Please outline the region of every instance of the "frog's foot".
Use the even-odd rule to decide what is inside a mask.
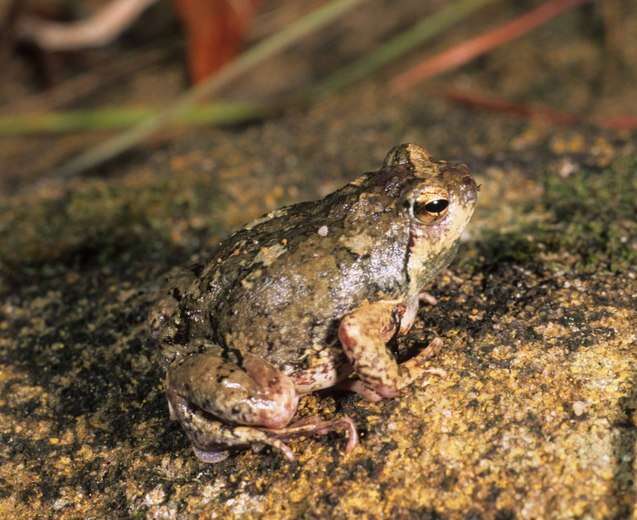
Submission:
[[[441,338],[436,337],[428,344],[426,348],[421,351],[414,357],[400,364],[401,376],[399,384],[399,389],[403,389],[416,380],[421,378],[425,374],[431,374],[445,377],[446,373],[443,369],[437,368],[425,368],[424,363],[439,353],[444,343]]]
[[[267,431],[278,438],[285,439],[296,436],[305,435],[323,435],[336,430],[344,430],[347,432],[348,440],[345,450],[346,453],[351,452],[358,443],[358,434],[355,424],[351,418],[346,416],[330,420],[324,420],[317,416],[313,416],[298,421],[285,428],[275,430],[271,429]]]
[[[404,308],[392,301],[379,301],[379,302],[363,304],[342,319],[339,328],[339,337],[345,353],[360,381],[345,381],[345,386],[373,402],[381,398],[389,398],[397,396],[399,392],[427,371],[421,364],[441,348],[442,342],[439,338],[434,339],[427,349],[408,361],[399,365],[386,344],[399,329],[402,315],[404,316]]]

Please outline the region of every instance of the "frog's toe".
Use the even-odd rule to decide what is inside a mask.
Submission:
[[[268,430],[269,433],[279,438],[289,438],[304,435],[323,435],[336,430],[345,430],[348,438],[345,452],[348,453],[358,444],[358,435],[355,423],[348,415],[330,420],[324,420],[319,417],[310,417],[302,419],[285,428]]]
[[[275,445],[271,445],[278,449],[290,462],[294,461],[295,459],[294,455],[292,451],[286,444],[282,442],[279,442]]]
[[[291,449],[282,441],[278,438],[270,437],[270,433],[269,430],[259,431],[269,438],[260,440],[261,443],[279,451],[284,457],[290,461],[294,461],[295,459],[294,455]]]
[[[441,375],[440,369],[436,369],[426,368],[426,362],[439,353],[442,347],[443,343],[442,339],[435,337],[425,349],[412,358],[404,362],[400,365],[401,377],[399,388],[402,389],[424,376],[427,373]],[[447,373],[442,371],[444,377]]]
[[[437,298],[428,292],[426,291],[421,291],[419,295],[419,300],[432,306],[434,306],[438,304],[438,302]]]
[[[330,421],[325,421],[323,429],[319,429],[318,433],[323,434],[336,429],[344,429],[347,433],[348,441],[345,448],[345,452],[348,453],[352,451],[358,443],[359,439],[356,426],[353,420],[348,416],[344,416]]]
[[[397,386],[381,385],[377,385],[379,386],[374,387],[374,392],[383,398],[388,399],[394,398],[400,396],[400,391]]]
[[[318,422],[315,426],[315,431],[312,433],[323,435],[335,430],[345,430],[347,434],[348,440],[345,448],[345,452],[348,453],[352,451],[359,441],[356,425],[352,419],[348,416],[344,416],[331,420]]]
[[[383,397],[367,386],[359,379],[348,379],[341,382],[335,387],[339,390],[348,391],[356,393],[362,397],[366,400],[372,402],[376,402],[381,401]]]

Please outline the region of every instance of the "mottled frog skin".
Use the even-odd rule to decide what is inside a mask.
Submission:
[[[379,171],[365,174],[321,200],[300,203],[277,210],[251,223],[221,242],[206,265],[175,272],[167,295],[151,315],[151,329],[164,348],[169,365],[166,382],[171,417],[181,423],[199,459],[216,463],[228,456],[228,448],[251,445],[271,445],[291,460],[294,456],[284,440],[294,435],[317,434],[343,428],[348,434],[347,452],[357,444],[356,427],[347,416],[328,420],[313,417],[294,422],[299,395],[335,386],[357,392],[369,400],[396,397],[401,389],[423,374],[422,362],[439,340],[406,363],[398,364],[386,344],[394,335],[407,333],[414,321],[422,291],[455,254],[461,234],[471,218],[479,191],[466,166],[432,160],[424,149],[408,143],[391,149]]]

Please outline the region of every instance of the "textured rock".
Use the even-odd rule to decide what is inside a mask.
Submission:
[[[315,108],[236,131],[197,130],[184,135],[172,146],[124,158],[105,169],[104,176],[50,182],[0,198],[0,517],[80,517],[221,518],[244,515],[277,518],[636,518],[637,368],[637,141],[634,135],[617,135],[586,128],[559,129],[450,107],[418,92],[388,103],[381,86],[367,85]],[[398,346],[402,357],[439,334],[446,346],[429,364],[439,372],[410,387],[401,398],[371,404],[353,395],[321,394],[302,399],[300,414],[350,414],[360,427],[361,443],[349,456],[342,455],[343,437],[337,434],[290,442],[298,461],[291,465],[269,450],[241,452],[215,466],[198,462],[180,428],[168,419],[159,351],[144,331],[148,309],[157,298],[161,276],[174,266],[202,258],[225,233],[257,216],[288,202],[322,196],[365,170],[377,168],[389,146],[406,141],[423,143],[435,157],[468,162],[482,186],[478,209],[456,261],[431,289],[439,304],[422,306],[414,331]],[[532,39],[493,59],[486,63],[482,86],[504,79],[507,93],[545,91],[561,78],[536,74],[543,60]],[[588,74],[601,58],[591,50],[591,43],[573,39],[574,61]],[[569,106],[584,109],[579,90]],[[553,89],[547,95],[557,105],[559,90]],[[567,69],[583,90],[586,83]]]
[[[378,144],[356,141],[349,147],[319,149],[295,131],[305,120],[294,118],[231,137],[214,133],[215,144],[204,152],[205,135],[126,169],[109,180],[88,179],[6,199],[1,217],[5,295],[0,312],[2,452],[0,511],[24,517],[145,514],[152,518],[261,513],[283,518],[310,517],[522,518],[631,516],[633,508],[637,394],[635,243],[635,142],[576,130],[546,132],[520,151],[510,146],[490,154],[500,135],[528,135],[533,128],[496,118],[486,120],[490,136],[481,140],[457,132],[469,114],[407,99],[400,108],[368,115],[363,106],[377,102],[375,90],[366,90],[358,117],[347,121],[347,128],[325,130],[330,142],[350,133],[377,135]],[[317,195],[377,164],[389,142],[405,138],[429,144],[435,156],[468,161],[482,185],[479,208],[457,261],[432,290],[439,304],[422,307],[416,329],[401,346],[405,354],[438,333],[447,345],[430,365],[445,371],[411,387],[402,398],[370,404],[352,395],[313,395],[303,400],[300,413],[349,414],[358,422],[363,442],[350,456],[343,456],[340,435],[291,442],[299,462],[291,466],[272,451],[242,452],[217,466],[198,463],[179,428],[169,421],[162,391],[162,369],[156,347],[145,335],[145,316],[157,293],[159,276],[172,266],[204,253],[225,231],[284,202]],[[307,113],[307,122],[322,127],[349,99]],[[416,110],[421,118],[380,137],[380,128]],[[600,165],[589,143],[603,141],[613,154]],[[428,122],[444,114],[444,136],[427,132]],[[584,144],[575,152],[549,145],[576,138]],[[569,160],[569,175],[558,174]]]

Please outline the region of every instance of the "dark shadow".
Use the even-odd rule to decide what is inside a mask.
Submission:
[[[32,385],[44,389],[44,398],[15,402],[8,399],[2,413],[20,423],[29,425],[44,421],[51,424],[50,436],[60,438],[72,431],[72,443],[54,444],[38,438],[27,429],[3,439],[5,454],[13,460],[20,460],[42,477],[37,489],[47,501],[55,501],[64,486],[79,486],[89,494],[109,487],[116,490],[125,468],[119,460],[105,461],[100,453],[125,446],[132,451],[165,453],[174,450],[177,443],[187,444],[180,435],[175,435],[179,426],[169,421],[162,384],[163,368],[159,346],[148,338],[145,324],[149,310],[157,298],[157,286],[161,274],[173,266],[187,261],[188,252],[179,250],[148,228],[141,234],[128,234],[120,229],[86,241],[47,262],[18,266],[4,273],[7,290],[3,297],[9,308],[24,309],[22,316],[0,314],[0,320],[6,327],[0,334],[11,339],[0,351],[0,360],[19,376],[4,381],[2,392],[10,396],[17,388]],[[71,457],[85,446],[92,447],[96,457],[67,474],[37,462],[64,455]],[[136,430],[142,422],[153,425],[153,438],[144,438]],[[86,429],[81,433],[76,428],[78,418],[83,418]]]

